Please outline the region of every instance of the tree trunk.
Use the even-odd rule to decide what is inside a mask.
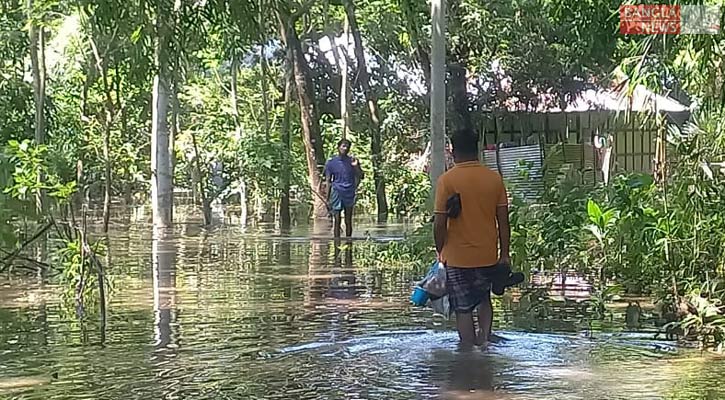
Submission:
[[[270,107],[269,90],[268,79],[269,69],[267,62],[265,51],[266,48],[263,43],[260,50],[260,62],[261,78],[260,82],[261,86],[263,107],[264,119],[265,138],[269,143],[270,137]]]
[[[357,23],[355,12],[355,8],[352,0],[346,0],[344,2],[351,33],[354,41],[359,81],[361,83],[366,98],[370,120],[371,136],[371,153],[373,172],[377,203],[378,217],[383,217],[388,215],[388,207],[385,190],[385,183],[381,167],[383,159],[381,141],[380,122],[380,118],[376,95],[372,89],[365,59],[361,36]]]
[[[176,158],[175,145],[176,138],[177,138],[180,131],[180,103],[178,95],[179,86],[177,82],[172,85],[171,102],[171,115],[170,130],[168,152],[169,152],[170,172],[172,183],[175,176],[175,170],[177,162]],[[172,200],[170,207],[172,218],[173,216],[174,205]]]
[[[429,94],[431,82],[431,65],[429,53],[423,46],[420,40],[419,33],[420,29],[417,23],[411,0],[404,0],[401,7],[406,21],[406,26],[410,41],[417,58],[418,63],[423,72],[425,83],[426,93]]]
[[[123,88],[121,83],[122,79],[116,79],[116,102],[118,110],[118,116],[120,124],[120,129],[122,141],[125,141],[129,139],[128,121],[128,113],[123,101],[124,96],[123,93]],[[123,183],[123,188],[125,204],[134,204],[134,188],[135,186],[132,178]],[[121,68],[120,67],[117,63],[117,68]]]
[[[470,116],[468,99],[467,94],[467,82],[465,66],[456,63],[449,66],[450,78],[449,82],[453,108],[453,115],[449,116],[451,132],[456,132],[463,129],[472,131],[473,127]]]
[[[192,198],[193,204],[197,205],[201,205],[201,197],[199,193],[200,181],[199,173],[195,165],[196,163],[195,158],[191,158],[191,165],[190,170],[192,189]]]
[[[172,223],[173,181],[169,148],[170,143],[168,121],[168,112],[170,95],[169,78],[170,74],[167,54],[170,50],[168,44],[167,32],[168,26],[163,19],[170,11],[163,9],[160,4],[157,11],[155,60],[157,70],[154,79],[152,102],[151,176],[151,187],[153,222],[156,227],[169,227]]]
[[[280,179],[281,185],[280,218],[280,225],[282,230],[288,230],[291,226],[290,203],[291,159],[290,155],[291,151],[291,111],[293,91],[292,68],[290,60],[288,55],[287,66],[285,76],[285,108],[282,129],[282,143],[283,149],[282,158],[281,175]]]
[[[248,214],[247,193],[246,183],[242,175],[240,178],[239,186],[240,204],[240,225],[244,228],[247,224]]]
[[[235,122],[235,128],[240,141],[242,141],[243,133],[238,111],[238,94],[237,90],[239,63],[237,54],[232,56],[231,69],[231,79],[230,102]],[[240,158],[239,165],[239,170],[240,174],[238,191],[240,196],[239,200],[240,206],[240,224],[242,228],[246,227],[248,215],[247,198],[247,192],[246,183],[244,179],[244,170],[242,161]]]
[[[238,129],[240,125],[238,110],[238,100],[237,88],[238,76],[239,62],[236,54],[232,56],[231,65],[231,78],[230,99],[230,103],[233,115],[235,120],[235,125]]]
[[[445,164],[445,120],[446,116],[445,109],[446,105],[445,74],[445,52],[446,12],[445,0],[432,0],[431,5],[432,29],[432,52],[431,75],[431,112],[430,116],[431,122],[431,175],[432,193],[434,193],[439,176],[444,172]]]
[[[335,34],[334,29],[329,28],[328,11],[329,1],[325,1],[323,12],[324,18],[323,27],[327,32],[327,37],[330,43],[330,49],[337,69],[341,77],[340,96],[340,117],[342,124],[342,139],[348,138],[350,129],[349,118],[349,89],[348,64],[344,48],[338,49],[338,45],[335,42]],[[346,40],[345,47],[348,45],[348,24],[345,20],[345,28],[343,34]],[[329,73],[332,76],[335,71],[324,56],[319,58],[330,66]]]
[[[115,108],[112,97],[111,86],[108,76],[108,61],[102,59],[93,35],[90,39],[91,48],[95,59],[97,68],[101,75],[103,91],[104,91],[104,104],[105,110],[103,124],[104,133],[103,138],[104,174],[104,192],[103,215],[103,232],[107,233],[109,228],[112,181],[112,166],[110,145],[112,124],[115,116]]]
[[[30,22],[29,27],[30,52],[33,83],[33,89],[35,108],[34,128],[36,145],[41,145],[45,143],[45,118],[44,114],[45,94],[45,82],[44,29],[38,26],[34,21],[35,17],[33,14],[34,0],[27,0],[27,16]],[[39,214],[43,214],[45,210],[45,193],[41,188],[36,195],[36,209]],[[45,178],[41,173],[38,177],[39,183],[43,182]]]
[[[204,220],[204,225],[211,225],[212,219],[211,201],[208,197],[208,193],[205,182],[207,181],[205,174],[203,172],[201,165],[201,159],[194,130],[190,130],[194,152],[194,157],[197,177],[199,177],[199,194],[201,199],[203,216]]]
[[[112,182],[112,166],[110,152],[110,144],[111,128],[110,121],[111,117],[107,111],[106,116],[107,123],[104,129],[103,147],[104,163],[104,192],[103,215],[103,232],[108,234],[110,219],[110,213]]]
[[[171,204],[173,200],[173,192],[171,169],[171,161],[169,157],[169,133],[167,119],[169,96],[168,85],[164,77],[157,75],[154,79],[152,119],[152,149],[151,160],[152,176],[151,180],[153,223],[159,227],[168,227],[172,224]]]
[[[345,48],[342,49],[339,59],[340,74],[342,79],[341,86],[341,117],[343,124],[342,134],[343,138],[348,138],[352,126],[351,107],[351,92],[349,80],[348,59],[346,49],[349,44],[349,22],[345,20],[344,28]],[[338,54],[336,50],[334,54]]]
[[[92,83],[92,75],[90,72],[91,66],[89,65],[85,67],[86,72],[83,87],[81,95],[81,118],[83,122],[88,117],[88,105],[87,107],[88,99],[88,92],[90,87]]]
[[[286,45],[292,53],[294,76],[296,89],[300,110],[303,139],[308,170],[308,179],[313,197],[313,218],[328,218],[327,200],[321,190],[321,172],[324,167],[325,160],[322,139],[320,132],[318,113],[315,107],[313,89],[309,68],[296,30],[293,18],[285,18],[278,9],[278,16],[281,22],[282,36],[285,40]]]
[[[154,325],[154,347],[164,349],[172,342],[172,325],[174,321],[174,316],[172,312],[175,308],[176,304],[176,249],[175,244],[168,233],[160,232],[155,234],[152,240],[153,304],[155,318]]]
[[[254,198],[255,210],[254,210],[257,221],[264,222],[265,209],[260,187],[259,186],[258,182],[254,181]]]

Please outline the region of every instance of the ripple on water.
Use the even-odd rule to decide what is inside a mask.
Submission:
[[[725,393],[720,387],[725,363],[695,355],[643,336],[596,334],[591,338],[576,334],[532,334],[515,331],[497,319],[506,341],[491,346],[488,352],[459,350],[452,322],[433,320],[427,310],[412,308],[407,304],[411,282],[418,278],[416,273],[365,269],[360,262],[371,245],[358,240],[340,250],[321,234],[311,242],[305,232],[297,231],[292,238],[269,235],[267,227],[259,234],[241,234],[238,229],[220,228],[208,232],[182,225],[173,235],[152,240],[149,230],[128,229],[112,240],[110,274],[114,285],[103,342],[97,317],[92,315],[81,325],[61,305],[56,287],[14,280],[0,287],[0,397],[27,399],[67,398],[90,399],[575,399],[723,398]],[[400,229],[371,226],[360,228],[382,242],[400,237]]]

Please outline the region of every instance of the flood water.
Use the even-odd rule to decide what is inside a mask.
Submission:
[[[113,285],[105,331],[94,316],[81,324],[62,302],[59,289],[32,278],[0,277],[0,398],[21,399],[710,399],[725,398],[725,362],[689,349],[677,348],[670,342],[650,340],[652,335],[608,332],[527,333],[499,314],[495,330],[508,340],[485,351],[459,351],[453,325],[432,317],[429,310],[409,306],[410,284],[419,277],[417,272],[400,272],[380,266],[374,269],[362,268],[364,240],[336,244],[324,228],[299,228],[289,235],[276,234],[272,228],[251,229],[243,234],[237,226],[206,231],[188,223],[155,238],[148,226],[115,227],[111,242],[109,275]],[[358,225],[356,235],[381,241],[398,239],[409,227],[393,224],[382,226]]]

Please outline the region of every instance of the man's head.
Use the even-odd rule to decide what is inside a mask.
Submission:
[[[349,140],[345,139],[341,139],[338,143],[338,147],[339,155],[343,156],[347,156],[349,153],[351,147],[351,143]]]
[[[454,158],[456,162],[462,162],[478,160],[478,137],[472,130],[464,129],[456,132],[451,139],[453,150]]]

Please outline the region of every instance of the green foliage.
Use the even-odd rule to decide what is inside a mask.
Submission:
[[[425,271],[435,259],[435,249],[432,240],[432,224],[428,223],[420,226],[410,234],[402,241],[395,241],[382,245],[378,243],[370,243],[364,247],[365,257],[360,259],[364,261],[361,267],[369,269],[380,270],[396,270],[400,269],[407,270],[412,269],[419,272]]]
[[[426,206],[430,193],[430,179],[427,174],[415,172],[405,167],[388,165],[386,176],[388,185],[393,189],[391,192],[391,209],[396,215],[401,216],[409,217],[426,213]]]
[[[101,239],[88,246],[86,250],[82,250],[82,245],[79,239],[73,240],[64,237],[58,244],[58,249],[53,255],[54,263],[61,272],[56,279],[62,288],[64,288],[63,295],[64,304],[69,308],[75,308],[77,313],[84,313],[96,310],[99,304],[98,289],[99,284],[96,257],[102,257],[107,250]],[[92,250],[90,254],[87,249]]]
[[[12,175],[12,182],[6,186],[5,191],[17,200],[30,201],[33,196],[37,196],[43,191],[47,191],[49,195],[63,202],[68,201],[75,191],[75,181],[61,183],[60,178],[47,166],[47,145],[34,145],[28,140],[21,142],[10,140],[6,151],[10,156],[10,161],[16,166]]]

